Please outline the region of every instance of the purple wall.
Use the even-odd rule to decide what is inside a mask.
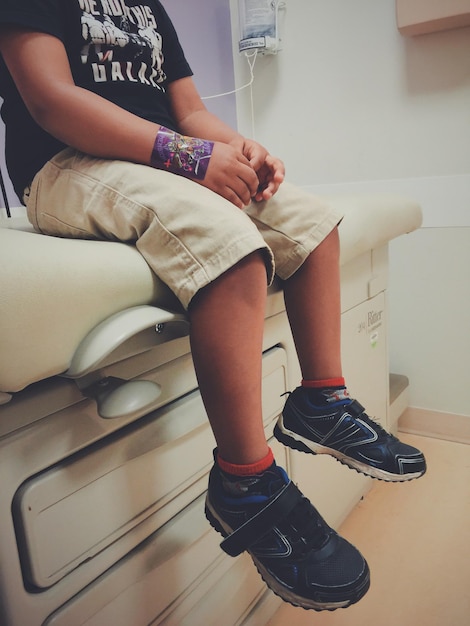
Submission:
[[[202,97],[232,91],[235,84],[233,62],[230,10],[230,0],[161,0],[172,20],[179,35],[180,41],[194,73],[194,80]],[[235,129],[236,126],[236,100],[234,95],[231,95],[205,101],[206,107]]]

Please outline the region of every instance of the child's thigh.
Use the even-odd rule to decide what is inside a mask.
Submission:
[[[154,272],[174,291],[185,307],[198,290],[214,280],[254,250],[263,250],[270,280],[273,273],[272,255],[255,225],[247,215],[229,202],[199,184],[179,176],[143,165],[95,158],[67,149],[52,159],[34,179],[27,203],[29,219],[38,231],[55,236],[95,239],[107,239],[135,244]]]

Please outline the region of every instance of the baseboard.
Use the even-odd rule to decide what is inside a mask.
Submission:
[[[446,413],[413,407],[408,407],[404,412],[398,423],[398,430],[405,433],[415,434],[450,441],[461,443],[470,444],[470,416]]]

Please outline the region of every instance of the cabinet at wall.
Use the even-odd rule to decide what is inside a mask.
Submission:
[[[404,35],[413,36],[457,28],[470,26],[470,0],[433,0],[432,2],[428,0],[397,0],[396,11],[397,9],[397,23],[399,31]]]

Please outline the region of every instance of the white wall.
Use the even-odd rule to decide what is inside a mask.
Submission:
[[[420,200],[424,214],[423,229],[391,243],[390,314],[391,369],[411,377],[411,406],[470,416],[470,406],[465,396],[470,374],[470,106],[470,28],[405,39],[397,32],[394,0],[328,0],[288,0],[283,35],[283,51],[275,57],[258,58],[253,93],[256,138],[285,159],[289,179],[318,192],[351,191],[397,191]],[[251,133],[251,105],[248,91],[238,96],[239,126],[242,132]],[[236,57],[237,84],[246,82],[247,73],[244,59]]]

